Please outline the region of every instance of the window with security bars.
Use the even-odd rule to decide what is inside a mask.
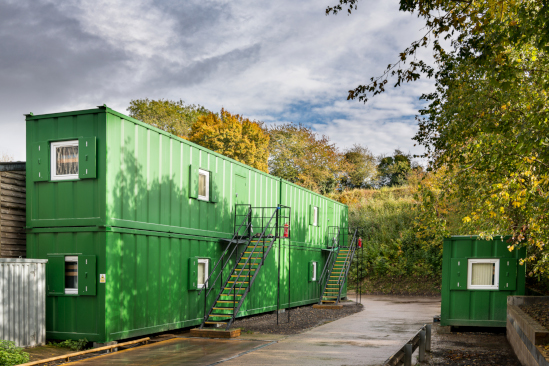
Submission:
[[[468,289],[498,289],[499,285],[499,259],[469,259],[468,266]]]
[[[208,201],[209,199],[209,185],[210,173],[207,171],[200,169],[199,171],[198,192],[198,199]]]
[[[197,272],[198,278],[197,283],[197,287],[200,288],[204,287],[206,281],[208,277],[208,269],[209,259],[198,259],[198,265]]]
[[[65,294],[78,294],[78,256],[65,256]]]
[[[79,179],[79,151],[78,140],[70,140],[72,141],[51,142],[51,179],[54,180]]]

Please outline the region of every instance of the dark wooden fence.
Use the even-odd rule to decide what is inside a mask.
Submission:
[[[26,237],[25,233],[26,217],[26,178],[25,163],[18,162],[16,163],[0,163],[0,258],[11,258],[26,257]]]

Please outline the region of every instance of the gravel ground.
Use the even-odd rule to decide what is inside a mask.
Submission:
[[[549,302],[541,302],[529,305],[525,305],[519,306],[522,310],[533,318],[543,326],[549,330]]]
[[[499,328],[495,329],[487,328],[460,327],[458,332],[449,332],[449,327],[441,327],[434,323],[433,327],[430,365],[449,365],[453,366],[480,365],[517,366],[521,366],[506,338],[505,328]]]
[[[288,335],[300,333],[308,329],[339,319],[353,314],[363,310],[363,306],[359,303],[358,307],[354,302],[346,302],[341,310],[319,309],[314,309],[312,305],[294,308],[289,311],[290,317],[290,321],[288,324],[288,312],[279,314],[279,324],[277,327],[277,317],[276,312],[267,314],[258,315],[236,320],[233,324],[232,328],[242,328],[242,333],[281,334]]]

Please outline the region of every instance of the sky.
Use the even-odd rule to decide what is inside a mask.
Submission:
[[[424,34],[424,23],[414,15],[398,11],[398,0],[362,0],[353,15],[325,16],[326,6],[335,4],[336,0],[219,1],[201,0],[1,0],[0,5],[0,153],[11,155],[16,160],[25,161],[25,113],[42,114],[93,108],[104,104],[124,114],[131,100],[140,98],[182,100],[188,103],[202,105],[213,111],[225,110],[271,124],[290,122],[301,123],[330,138],[342,151],[356,143],[368,147],[375,155],[390,154],[397,148],[416,154],[423,152],[411,139],[417,130],[415,115],[423,103],[418,97],[433,89],[433,81],[425,79],[395,89],[391,87],[365,104],[358,101],[347,101],[347,91],[382,73],[389,63],[397,62],[399,52]],[[430,58],[425,49],[423,57]]]

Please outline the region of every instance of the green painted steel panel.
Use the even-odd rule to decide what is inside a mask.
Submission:
[[[97,177],[97,161],[96,163],[97,153],[96,148],[97,138],[94,136],[90,137],[79,137],[79,179],[92,179]]]
[[[500,290],[504,290],[515,291],[517,286],[517,260],[513,258],[507,258],[503,257],[505,258],[500,259],[500,266],[499,271],[500,269],[499,280],[499,286]]]
[[[467,289],[467,258],[452,258],[450,266],[450,290],[463,290]]]
[[[476,236],[455,236],[444,239],[443,252],[442,285],[441,320],[441,325],[466,326],[483,326],[504,327],[506,323],[507,296],[524,295],[525,291],[525,265],[519,265],[519,260],[525,258],[525,248],[517,249],[510,251],[506,242],[510,237],[497,237],[492,240],[483,240]],[[499,279],[499,289],[477,289],[469,288],[467,282],[469,259],[499,259],[499,273],[494,274]],[[466,284],[463,288],[462,280]],[[456,286],[459,280],[460,286]]]
[[[64,275],[65,271],[65,257],[61,255],[50,255],[47,257],[48,261],[46,270],[47,272],[47,295],[64,295],[65,289],[65,279]]]
[[[198,262],[199,257],[193,257],[188,259],[189,264],[188,265],[188,286],[189,290],[197,290],[198,288],[197,284]]]
[[[49,148],[49,143],[46,141],[40,141],[34,143],[32,147],[33,158],[31,170],[32,172],[32,180],[37,182],[42,181],[47,181],[50,179]]]
[[[96,291],[97,278],[96,271],[96,255],[78,255],[78,292],[80,296],[95,296],[97,292]]]
[[[199,167],[196,165],[192,165],[192,163],[189,167],[189,197],[194,198],[198,198],[199,182]]]

